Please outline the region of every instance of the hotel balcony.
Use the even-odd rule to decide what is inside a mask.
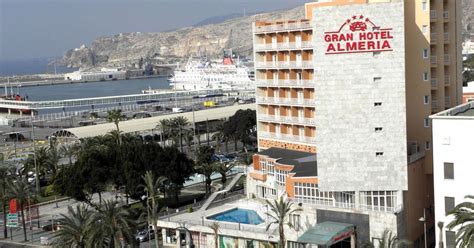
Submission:
[[[267,179],[267,174],[257,170],[255,170],[252,168],[251,167],[249,174],[250,177],[256,180],[263,181],[264,183]]]
[[[316,120],[313,118],[296,117],[288,116],[281,116],[261,114],[258,114],[257,117],[259,121],[268,122],[282,123],[289,124],[310,125],[314,125],[316,124]]]
[[[306,80],[286,79],[278,79],[276,80],[272,79],[257,79],[255,82],[258,87],[278,86],[285,87],[293,87],[297,86],[304,87],[313,87],[316,85],[315,84],[314,80]]]
[[[435,22],[437,19],[437,14],[436,10],[431,10],[430,13],[430,21]]]
[[[445,107],[451,107],[451,98],[448,96],[446,96],[445,99]]]
[[[264,25],[259,26],[255,25],[255,33],[275,32],[284,31],[308,30],[312,30],[311,24],[309,20],[307,21],[302,21],[289,23],[287,22],[278,24]]]
[[[437,33],[431,33],[430,36],[430,43],[432,44],[436,44],[437,42]]]
[[[444,34],[444,43],[449,43],[450,39],[449,41],[449,34],[450,33],[446,32]]]
[[[431,106],[433,110],[437,110],[438,108],[438,104],[437,100],[432,100],[431,102]]]
[[[437,56],[431,56],[430,58],[430,62],[433,67],[437,66]]]
[[[443,17],[444,21],[449,21],[449,12],[447,11],[443,11]]]
[[[287,98],[273,97],[269,97],[257,96],[256,101],[257,99],[257,104],[274,104],[287,105],[308,106],[314,106],[315,104],[315,100],[313,99],[293,98]]]
[[[255,68],[260,69],[269,69],[273,68],[278,69],[282,69],[303,68],[310,68],[314,67],[312,61],[259,61],[255,63]]]
[[[267,43],[269,44],[254,44],[254,47],[255,51],[266,51],[285,50],[290,50],[307,49],[311,49],[312,47],[312,42],[310,41],[302,41],[301,43],[291,42]]]
[[[448,55],[444,55],[444,65],[450,65],[450,56]]]
[[[444,84],[445,86],[449,86],[450,84],[450,80],[449,75],[445,75],[444,80]]]
[[[300,135],[285,134],[269,132],[262,131],[258,131],[258,134],[259,138],[266,138],[282,140],[293,142],[297,142],[311,144],[315,144],[316,138],[317,137],[299,136]]]
[[[436,78],[432,78],[431,81],[431,89],[437,89],[437,79]]]

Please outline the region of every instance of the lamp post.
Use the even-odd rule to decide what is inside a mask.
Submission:
[[[149,228],[150,224],[149,223],[149,206],[148,191],[146,191],[146,195],[144,195],[142,196],[142,200],[145,200],[146,198],[147,217],[147,225],[146,229],[148,237],[148,247],[150,248],[151,246],[151,236]]]
[[[424,247],[427,248],[427,238],[426,223],[427,219],[426,221],[426,208],[423,208],[423,216],[418,219],[420,220],[418,221],[423,222],[424,228]]]

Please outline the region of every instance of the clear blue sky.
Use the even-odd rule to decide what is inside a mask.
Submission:
[[[0,60],[61,56],[68,49],[78,47],[82,44],[88,45],[97,37],[129,32],[155,32],[174,29],[192,25],[206,18],[234,13],[250,13],[292,8],[303,5],[304,0],[0,0]]]

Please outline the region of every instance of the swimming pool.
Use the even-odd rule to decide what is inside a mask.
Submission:
[[[238,223],[245,224],[258,225],[264,222],[262,218],[258,215],[256,211],[252,210],[237,208],[236,208],[223,212],[207,217],[207,219],[221,221]]]

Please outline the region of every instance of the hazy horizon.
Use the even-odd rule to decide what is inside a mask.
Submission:
[[[265,12],[298,7],[309,1],[299,0],[204,0],[67,0],[0,0],[0,60],[14,60],[56,57],[62,56],[67,50],[78,47],[82,44],[89,45],[96,37],[114,35],[119,33],[142,32],[156,32],[167,31],[193,25],[211,17],[240,13],[249,15],[258,12]]]

